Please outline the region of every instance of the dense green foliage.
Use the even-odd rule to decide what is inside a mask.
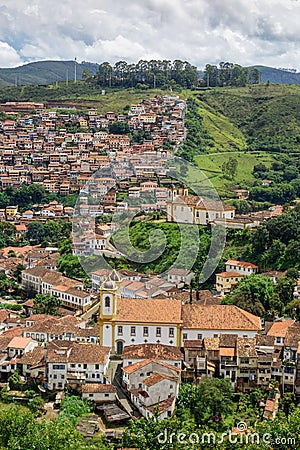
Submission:
[[[38,294],[34,297],[33,301],[34,305],[34,313],[37,314],[42,314],[57,315],[58,309],[59,308],[61,304],[61,300],[55,296],[50,294]]]
[[[235,86],[236,87],[241,86],[245,86],[247,83],[252,84],[258,84],[260,81],[260,71],[254,67],[249,69],[240,65],[227,62],[220,62],[219,66],[207,64],[205,68],[204,75],[204,85],[211,87]]]
[[[48,220],[45,224],[37,220],[30,223],[27,228],[26,236],[26,240],[32,245],[46,244],[46,246],[50,244],[53,245],[60,245],[61,241],[68,238],[70,234],[71,230],[71,223],[69,222]]]
[[[35,204],[46,204],[54,200],[59,202],[66,206],[74,206],[78,197],[74,195],[61,196],[58,194],[47,193],[42,185],[35,184],[31,184],[29,185],[24,185],[18,189],[13,189],[9,187],[0,192],[0,208],[4,208],[10,205],[18,205],[20,211],[24,211],[25,209],[29,209]]]
[[[180,227],[176,224],[152,221],[132,222],[129,229],[130,241],[127,238],[127,228],[123,227],[113,235],[113,242],[119,247],[121,252],[127,254],[130,261],[137,261],[131,264],[143,272],[150,273],[152,272],[161,273],[169,269],[176,260],[180,251],[182,267],[190,268],[194,265],[196,271],[200,272],[206,258],[210,244],[210,233],[202,227],[199,227],[199,251],[195,262],[193,257],[192,246],[197,246],[197,242],[195,242],[195,228],[188,225],[183,225]],[[138,255],[136,251],[147,252],[147,262],[143,263],[143,255]]]
[[[16,406],[11,406],[8,410],[0,411],[0,441],[1,449],[14,450],[104,450],[110,448],[104,444],[102,438],[93,438],[86,441],[81,433],[77,432],[75,426],[71,421],[64,417],[47,422],[45,420],[37,421],[32,414],[27,408]]]
[[[179,86],[189,88],[198,85],[198,77],[197,68],[186,61],[176,60],[172,62],[169,60],[153,60],[149,61],[141,60],[134,64],[129,64],[125,61],[118,61],[112,66],[109,62],[104,62],[99,65],[94,81],[104,87],[140,87],[145,89],[152,87],[166,88]]]
[[[211,136],[209,134],[205,129],[203,125],[203,120],[201,115],[198,110],[198,106],[197,102],[193,99],[189,99],[187,105],[187,112],[185,118],[185,125],[187,129],[187,135],[185,141],[180,148],[177,154],[183,158],[189,161],[193,161],[195,156],[202,153],[206,153],[206,148],[211,144],[212,140]]]
[[[93,405],[88,401],[77,396],[67,396],[63,398],[61,405],[61,410],[59,415],[60,419],[67,419],[75,425],[78,421],[79,418],[88,414],[93,411]]]

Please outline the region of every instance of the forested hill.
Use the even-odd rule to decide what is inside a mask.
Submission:
[[[75,70],[75,61],[61,61],[50,60],[46,61],[39,61],[30,63],[14,68],[0,68],[0,86],[32,84],[46,84],[58,81],[64,81],[68,78],[70,80],[74,80]],[[300,84],[300,73],[296,73],[294,69],[280,69],[260,65],[256,65],[246,68],[250,71],[257,68],[261,74],[261,82],[268,82],[276,84]],[[95,75],[101,63],[92,63],[84,61],[80,63],[76,63],[77,79],[82,79],[83,71],[88,69],[90,75]],[[200,79],[206,78],[204,71],[199,70],[198,75]],[[142,69],[146,62],[141,60],[138,64]],[[126,65],[126,61],[121,61],[115,64],[121,67],[121,63]],[[170,63],[164,59],[163,64]],[[128,64],[131,70],[133,66]],[[121,72],[121,78],[123,77]],[[177,59],[176,61],[180,63]]]
[[[54,61],[51,60],[45,61],[34,62],[14,68],[0,68],[0,86],[32,84],[46,84],[58,81],[64,81],[68,78],[70,80],[74,80],[75,72],[75,61]],[[76,71],[77,79],[82,79],[83,70],[89,69],[93,75],[95,74],[98,67],[98,64],[86,62],[76,63]]]

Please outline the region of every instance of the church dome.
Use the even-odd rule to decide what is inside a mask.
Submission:
[[[103,289],[110,290],[115,289],[115,285],[113,281],[109,279],[106,279],[103,283],[101,287]]]
[[[122,279],[117,271],[114,269],[111,274],[110,273],[109,280],[110,280],[114,282],[121,282],[122,280]]]

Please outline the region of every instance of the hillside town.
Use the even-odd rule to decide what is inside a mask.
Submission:
[[[173,415],[181,383],[195,383],[208,378],[228,378],[234,390],[247,394],[258,388],[266,390],[272,381],[277,381],[281,394],[289,392],[300,398],[300,326],[296,319],[281,317],[269,322],[233,304],[223,304],[223,299],[246,277],[260,274],[269,277],[275,285],[284,272],[264,272],[263,267],[241,259],[227,259],[224,272],[216,272],[214,289],[194,289],[195,274],[192,269],[173,267],[164,276],[127,269],[111,270],[103,268],[92,270],[88,280],[60,272],[58,267],[59,247],[22,244],[32,224],[53,222],[69,224],[73,221],[72,257],[86,258],[97,254],[117,258],[121,256],[110,239],[119,226],[115,218],[127,212],[143,221],[150,214],[160,214],[159,219],[165,224],[180,223],[205,227],[223,227],[243,231],[254,228],[283,213],[283,206],[275,205],[266,210],[237,215],[235,206],[222,201],[211,201],[192,194],[184,183],[172,182],[170,163],[186,135],[184,120],[187,106],[177,95],[163,95],[130,106],[126,114],[110,112],[100,116],[94,108],[84,113],[46,109],[46,105],[29,102],[5,102],[0,107],[5,117],[0,123],[0,184],[2,193],[9,193],[24,186],[40,185],[46,193],[58,195],[60,199],[31,205],[8,204],[0,210],[1,221],[9,225],[13,245],[6,246],[0,250],[0,272],[10,281],[19,270],[18,288],[22,294],[16,302],[9,287],[0,307],[0,379],[3,387],[16,371],[24,381],[33,380],[43,390],[60,393],[72,388],[84,398],[95,402],[110,424],[125,425],[131,417],[157,418],[161,420]],[[54,313],[37,312],[36,299],[56,298],[59,304]],[[276,417],[279,394],[266,405],[266,417]],[[77,205],[65,206],[64,197],[80,193]],[[294,298],[299,299],[299,277],[294,290]],[[239,198],[248,194],[241,190],[233,193]]]

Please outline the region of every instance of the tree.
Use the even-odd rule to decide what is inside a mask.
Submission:
[[[267,315],[270,308],[270,303],[274,293],[274,284],[270,277],[253,274],[249,276],[245,276],[238,284],[231,294],[226,297],[225,302],[229,302],[253,314],[264,316]]]
[[[225,161],[222,165],[222,170],[225,176],[227,176],[231,178],[232,180],[235,176],[237,171],[238,163],[237,159],[230,157],[228,161]]]
[[[37,221],[31,222],[28,226],[26,234],[26,238],[32,245],[36,245],[41,244],[44,240],[46,236],[44,228],[44,226],[41,222]]]
[[[54,296],[50,294],[37,294],[33,300],[34,306],[34,313],[38,314],[42,314],[57,315],[58,309],[61,305],[61,300],[55,296]]]
[[[294,290],[296,283],[295,279],[288,277],[282,277],[277,280],[277,285],[276,283],[275,291],[278,295],[281,302],[285,305],[286,305],[293,300],[294,296]]]

